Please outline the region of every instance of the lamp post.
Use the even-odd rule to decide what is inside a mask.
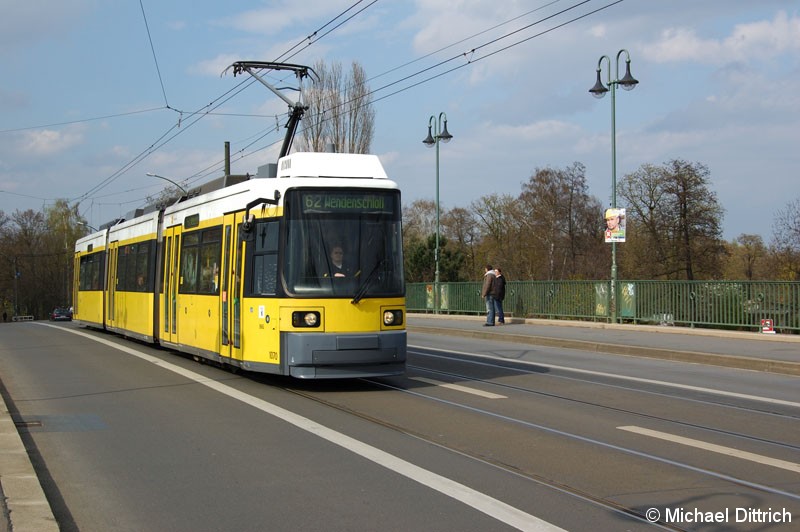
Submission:
[[[439,184],[439,145],[440,141],[447,143],[452,139],[452,135],[447,131],[447,118],[445,113],[441,112],[438,117],[438,122],[434,115],[430,115],[428,127],[428,135],[422,142],[428,147],[436,147],[436,217],[435,250],[434,314],[438,314],[440,309],[440,291],[439,287],[440,279],[440,207]]]
[[[616,210],[616,137],[615,114],[615,101],[616,85],[620,86],[625,90],[632,90],[639,82],[630,73],[630,56],[627,50],[621,49],[616,56],[616,78],[611,80],[611,59],[605,55],[600,57],[596,71],[597,76],[595,85],[589,91],[594,97],[601,99],[609,90],[611,94],[611,147],[612,155],[611,180],[611,208]],[[616,252],[616,242],[612,242],[611,290],[610,302],[612,322],[616,324],[618,315],[617,300],[617,275]],[[625,54],[626,69],[625,74],[620,80],[619,73],[620,57]],[[601,77],[602,64],[605,59],[607,66],[607,86],[602,84]]]
[[[171,183],[176,187],[181,190],[184,196],[188,195],[188,193],[186,189],[171,179],[168,178],[160,175],[148,172],[146,175],[151,177],[155,177],[160,179],[165,180]]]
[[[77,224],[80,225],[84,226],[91,230],[93,232],[97,232],[98,230],[92,226],[87,223],[78,221]]]

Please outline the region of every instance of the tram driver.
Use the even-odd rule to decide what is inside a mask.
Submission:
[[[331,274],[331,277],[346,277],[350,276],[351,272],[349,265],[345,263],[345,255],[343,246],[339,244],[336,244],[331,248],[329,260],[329,266]]]

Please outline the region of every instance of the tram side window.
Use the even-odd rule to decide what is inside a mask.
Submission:
[[[144,292],[149,291],[152,281],[150,264],[150,260],[153,255],[152,249],[153,245],[153,241],[148,241],[119,247],[117,266],[117,290],[136,292]]]
[[[127,291],[128,289],[128,261],[131,251],[131,246],[119,246],[117,252],[117,274],[116,281],[117,283],[116,290]]]
[[[277,290],[277,271],[279,221],[271,221],[257,224],[252,261],[252,283],[251,290],[254,295],[274,295]]]
[[[184,234],[181,252],[181,276],[180,293],[215,294],[219,292],[220,268],[222,232],[221,226],[213,228]]]
[[[196,293],[197,265],[197,260],[200,238],[199,232],[189,233],[184,235],[181,253],[181,266],[180,289],[180,293]]]
[[[102,283],[105,253],[101,252],[81,257],[80,264],[80,282],[79,289],[83,291],[96,290],[102,290]]]

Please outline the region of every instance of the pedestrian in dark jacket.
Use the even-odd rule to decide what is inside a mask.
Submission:
[[[503,301],[505,297],[505,290],[506,280],[500,267],[494,269],[495,277],[492,287],[492,293],[494,301],[495,311],[499,325],[503,325],[505,323],[503,307]]]
[[[487,320],[484,326],[495,326],[495,309],[493,293],[493,284],[495,279],[494,268],[488,263],[485,268],[485,272],[483,277],[483,281],[481,295],[485,300],[487,315]]]

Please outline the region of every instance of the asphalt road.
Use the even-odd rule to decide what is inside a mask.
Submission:
[[[797,376],[641,357],[619,356],[561,346],[537,345],[507,336],[471,337],[472,322],[451,335],[423,329],[424,324],[410,322],[408,371],[405,377],[338,382],[309,382],[228,372],[163,350],[67,324],[51,327],[36,323],[15,324],[0,331],[0,371],[6,402],[61,530],[543,530],[649,530],[652,516],[665,528],[691,530],[791,530],[800,520],[800,397]],[[8,479],[0,461],[0,485]],[[757,521],[765,513],[778,522]],[[716,521],[698,524],[698,516]]]

